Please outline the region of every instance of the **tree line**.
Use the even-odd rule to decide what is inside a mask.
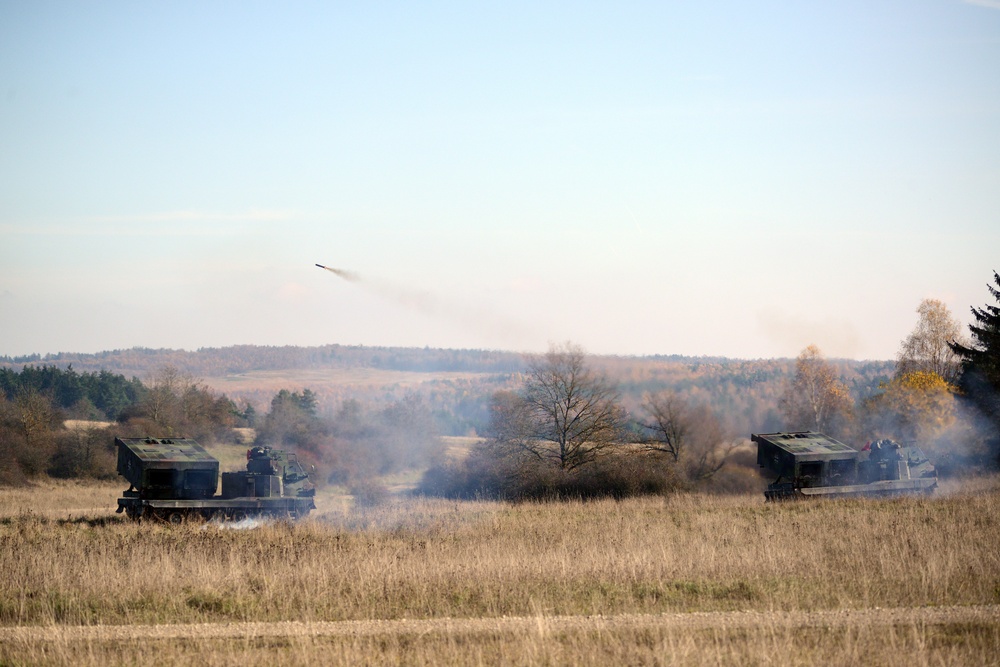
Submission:
[[[219,348],[203,348],[193,351],[169,349],[135,348],[107,351],[89,354],[64,352],[42,355],[0,356],[0,368],[11,368],[30,364],[63,368],[74,366],[78,369],[97,371],[107,369],[128,375],[147,375],[167,365],[184,373],[201,377],[220,376],[258,370],[280,370],[306,368],[326,368],[335,369],[363,367],[390,370],[418,372],[444,371],[490,373],[509,373],[519,371],[523,362],[520,354],[493,350],[463,350],[420,348],[400,348],[358,345],[354,346],[332,344],[312,347],[241,345]]]
[[[518,389],[496,392],[490,400],[490,414],[485,441],[475,447],[467,458],[442,462],[427,471],[421,484],[421,492],[452,497],[498,497],[512,499],[563,497],[624,496],[648,493],[660,493],[706,481],[721,471],[726,457],[736,446],[738,438],[724,428],[716,413],[708,405],[692,403],[674,390],[646,394],[638,412],[625,408],[620,387],[604,373],[593,370],[582,347],[569,342],[553,347],[544,355],[532,357]]]
[[[793,379],[780,400],[785,426],[793,430],[809,429],[828,433],[852,443],[887,438],[927,448],[944,471],[972,466],[981,467],[1000,464],[1000,306],[972,307],[973,320],[968,338],[943,302],[927,298],[917,307],[918,321],[912,332],[901,342],[892,376],[881,381],[876,391],[853,400],[850,390],[813,345],[797,357]],[[1000,303],[1000,275],[994,272],[995,287],[987,285],[992,296]]]
[[[421,487],[427,493],[458,497],[535,498],[557,496],[622,496],[698,485],[717,476],[746,433],[736,434],[724,424],[712,402],[695,400],[674,388],[645,393],[637,410],[625,407],[620,386],[603,373],[593,371],[582,348],[567,342],[530,361],[519,388],[497,392],[491,398],[487,439],[464,460],[444,462],[428,470]],[[971,340],[962,337],[960,325],[941,301],[927,298],[919,305],[917,326],[901,343],[893,374],[879,381],[877,387],[850,387],[815,345],[808,346],[795,361],[794,373],[778,400],[781,429],[822,431],[860,447],[863,441],[887,438],[926,447],[946,474],[962,468],[996,466],[1000,457],[1000,307],[972,308]],[[1000,303],[1000,274],[993,272],[997,287],[988,289]]]
[[[453,496],[629,495],[711,484],[718,488],[742,488],[757,483],[753,455],[740,445],[751,431],[820,430],[852,444],[883,437],[926,445],[947,468],[984,464],[1000,450],[1000,362],[1000,307],[972,308],[975,319],[968,339],[942,302],[927,299],[919,305],[917,326],[902,343],[895,362],[859,362],[826,359],[816,346],[807,347],[796,360],[736,360],[678,357],[592,357],[572,343],[554,347],[546,354],[523,357],[505,353],[407,350],[329,346],[318,350],[329,359],[346,353],[354,362],[417,369],[442,364],[491,369],[478,377],[429,381],[416,387],[338,387],[338,394],[283,388],[264,402],[214,393],[188,372],[167,363],[141,381],[103,369],[79,372],[71,365],[25,365],[20,371],[0,367],[0,483],[18,483],[39,475],[114,477],[112,442],[115,435],[190,436],[209,443],[237,442],[252,428],[256,443],[293,448],[320,470],[319,481],[341,482],[374,499],[385,492],[372,480],[390,472],[430,466],[421,486],[425,492]],[[482,436],[485,441],[460,461],[443,455],[439,434]],[[112,422],[107,430],[65,428],[67,418]],[[275,354],[302,360],[300,348],[274,348]],[[989,291],[1000,304],[1000,275]]]
[[[113,437],[154,435],[165,437],[182,435],[214,441],[233,441],[233,427],[246,425],[247,412],[225,396],[219,396],[170,366],[162,368],[146,382],[105,371],[77,373],[72,367],[63,369],[53,366],[26,366],[19,372],[0,368],[0,483],[17,484],[44,475],[60,478],[113,478],[115,473]]]
[[[79,419],[116,420],[125,409],[139,401],[144,394],[145,388],[137,378],[127,379],[122,375],[104,370],[78,373],[71,365],[65,370],[53,365],[32,366],[27,364],[19,373],[9,368],[0,368],[0,391],[9,401],[26,392],[35,392],[47,396],[55,407]]]
[[[382,475],[426,465],[441,446],[432,410],[418,394],[408,394],[375,406],[352,399],[345,400],[331,418],[319,415],[317,395],[308,389],[297,391],[283,389],[276,393],[265,411],[259,413],[251,403],[236,402],[203,386],[197,379],[170,366],[161,367],[143,382],[107,372],[89,373],[49,366],[26,366],[19,372],[0,368],[0,484],[22,484],[41,477],[115,479],[116,471],[114,437],[187,436],[206,444],[235,443],[270,445],[296,451],[304,462],[318,468],[318,482],[342,483],[372,499],[387,493],[373,481]]]

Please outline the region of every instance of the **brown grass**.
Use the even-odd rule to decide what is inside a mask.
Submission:
[[[116,500],[124,489],[128,487],[128,483],[123,481],[105,482],[66,480],[47,480],[24,487],[0,487],[0,519],[10,520],[14,517],[29,518],[35,515],[57,519],[63,519],[101,516],[113,511],[117,506]]]
[[[979,483],[974,494],[957,489],[940,497],[766,504],[758,496],[710,497],[695,494],[614,502],[523,504],[398,501],[367,511],[320,497],[316,517],[298,525],[270,524],[251,530],[226,530],[213,525],[134,525],[111,513],[120,486],[53,485],[30,491],[0,491],[0,625],[148,624],[241,621],[455,618],[756,610],[804,610],[997,604],[1000,600],[1000,490],[994,480]],[[982,664],[997,660],[999,622],[984,624],[796,629],[774,626],[704,630],[657,628],[605,631],[454,633],[394,636],[171,641],[170,660],[180,663],[197,654],[203,664],[233,664],[246,654],[280,663],[331,662],[404,662],[408,664],[520,663],[837,664],[902,664],[918,654],[923,662]],[[69,640],[0,648],[0,661],[65,662],[76,652]],[[144,644],[90,642],[85,652],[94,662],[139,662]],[[107,498],[104,508],[79,513]]]
[[[802,665],[913,667],[917,665],[996,665],[1000,633],[996,624],[919,624],[789,628],[764,624],[754,628],[711,628],[691,630],[676,628],[649,628],[611,632],[602,629],[561,632],[548,631],[543,618],[536,628],[509,633],[504,631],[411,633],[385,635],[250,637],[222,639],[195,638],[160,640],[79,641],[60,639],[52,641],[0,647],[0,659],[33,664],[52,664],[103,667],[110,664],[244,665],[251,664],[292,665],[338,664],[465,665],[756,665]]]

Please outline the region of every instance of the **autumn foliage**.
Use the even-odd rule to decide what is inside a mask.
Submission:
[[[842,436],[846,432],[848,423],[851,418],[853,403],[848,389],[815,345],[811,345],[800,354],[796,362],[794,376],[781,400],[787,430],[810,430]]]

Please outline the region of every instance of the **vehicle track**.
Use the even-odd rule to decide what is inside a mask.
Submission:
[[[843,627],[873,625],[940,625],[958,623],[978,623],[1000,626],[1000,605],[901,608],[881,608],[811,611],[751,611],[648,614],[624,614],[605,616],[546,616],[335,621],[331,622],[285,621],[156,625],[22,626],[0,628],[0,642],[34,643],[48,641],[117,641],[141,639],[194,639],[317,636],[354,636],[492,633],[512,633],[535,632],[542,634],[562,632],[656,628],[694,629],[732,629],[762,627]]]

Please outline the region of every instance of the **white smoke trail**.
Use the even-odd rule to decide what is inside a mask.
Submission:
[[[321,268],[333,273],[338,276],[350,282],[360,282],[361,278],[359,274],[350,271],[316,264]]]
[[[498,317],[494,312],[442,300],[426,292],[413,290],[394,284],[367,278],[356,272],[317,264],[317,266],[326,270],[349,282],[353,283],[382,298],[429,317],[436,318],[444,318],[460,324],[465,329],[488,335],[499,335],[507,339],[526,340],[535,337],[534,332],[522,324]]]

